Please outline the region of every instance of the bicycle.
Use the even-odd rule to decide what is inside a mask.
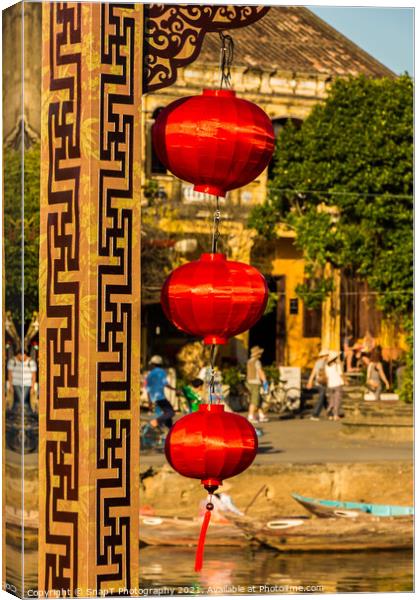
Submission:
[[[248,411],[250,402],[250,394],[248,389],[245,383],[245,375],[241,375],[240,380],[234,385],[230,386],[228,394],[226,396],[226,401],[232,410],[236,412],[241,412]]]
[[[140,450],[163,450],[165,445],[166,433],[162,431],[159,427],[154,427],[148,422],[141,425],[140,430]]]
[[[282,414],[286,412],[295,412],[300,408],[301,400],[301,390],[296,387],[286,387],[288,381],[280,379],[278,383],[270,382],[267,394],[266,392],[264,401],[267,410],[277,413]]]

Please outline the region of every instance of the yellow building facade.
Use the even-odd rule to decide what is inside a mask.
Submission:
[[[249,28],[230,32],[236,45],[231,73],[232,86],[239,96],[258,104],[271,118],[277,135],[289,118],[298,126],[309,114],[314,106],[325,99],[330,84],[335,78],[363,74],[373,77],[394,77],[393,73],[309,11],[301,7],[272,7],[266,16]],[[222,205],[222,249],[232,258],[255,264],[269,280],[270,291],[277,295],[277,304],[266,324],[242,338],[246,355],[247,344],[257,343],[267,348],[266,361],[308,368],[322,346],[338,351],[345,335],[347,312],[364,311],[364,291],[360,291],[359,307],[344,305],[352,295],[344,293],[339,274],[334,272],[335,291],[318,311],[309,311],[296,294],[296,286],[304,282],[304,258],[294,244],[294,232],[279,229],[279,239],[273,244],[259,243],[255,232],[245,227],[250,208],[266,199],[269,172],[268,168],[255,181],[243,188],[230,192]],[[200,94],[203,88],[218,88],[220,84],[220,42],[218,34],[208,34],[199,57],[193,64],[179,71],[176,83],[158,94],[150,94],[145,97],[143,107],[145,127],[143,140],[145,157],[143,183],[154,180],[165,203],[174,207],[174,215],[160,219],[159,226],[163,231],[190,239],[198,235],[210,238],[212,215],[211,198],[193,192],[192,185],[179,180],[164,170],[153,151],[150,130],[160,109],[180,97]],[[376,342],[395,354],[400,342],[386,324],[375,324],[374,331],[370,333],[367,312],[361,320],[356,314],[355,338],[374,333]],[[184,256],[189,260],[196,258],[197,253]]]

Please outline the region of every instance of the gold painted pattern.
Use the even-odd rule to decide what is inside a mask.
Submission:
[[[141,49],[142,30],[138,10],[130,6],[103,4],[101,8],[101,60],[100,93],[98,248],[97,349],[98,353],[97,376],[97,442],[96,446],[97,476],[96,498],[97,560],[100,567],[97,578],[98,590],[110,585],[129,589],[138,585],[131,572],[131,551],[137,557],[138,539],[138,513],[133,517],[133,507],[138,505],[139,470],[138,465],[140,365],[139,345],[140,263],[140,190],[139,171],[134,169],[140,158],[140,79],[137,75],[142,58]]]
[[[80,225],[79,214],[81,161],[80,138],[81,110],[81,5],[44,4],[44,56],[48,56],[48,68],[44,68],[43,79],[45,94],[43,98],[43,120],[41,212],[45,217],[41,220],[41,260],[40,282],[42,317],[40,324],[41,355],[46,359],[41,366],[40,439],[40,483],[42,510],[40,524],[40,544],[43,549],[39,586],[43,589],[62,589],[71,594],[77,586],[78,576],[77,550],[79,533],[77,504],[79,500],[79,326],[80,277],[79,250]]]
[[[147,91],[164,87],[175,81],[177,68],[195,60],[206,32],[247,25],[266,13],[265,7],[193,7],[186,5],[149,5],[146,47],[143,54],[143,4],[60,3],[43,4],[43,67],[42,120],[40,301],[40,497],[39,588],[62,596],[95,595],[94,590],[116,594],[138,587],[140,320],[141,100],[143,89],[140,74],[146,61]],[[159,27],[163,32],[162,41],[154,36]]]
[[[92,590],[106,590],[110,593],[138,586],[138,519],[140,352],[140,176],[141,80],[134,75],[142,70],[143,6],[87,3],[54,3],[43,5],[44,43],[41,232],[41,337],[45,347],[41,349],[40,390],[40,515],[39,588],[61,596],[96,595]]]

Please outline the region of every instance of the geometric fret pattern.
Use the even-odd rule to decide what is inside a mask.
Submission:
[[[130,574],[130,536],[135,539],[136,557],[138,544],[138,528],[130,517],[134,496],[139,488],[139,469],[131,469],[131,454],[138,465],[139,425],[133,415],[139,408],[140,373],[139,342],[140,333],[139,310],[134,305],[140,297],[140,223],[135,213],[140,213],[140,179],[135,180],[134,165],[140,165],[140,116],[139,108],[141,79],[138,75],[142,57],[142,32],[133,6],[104,4],[101,8],[101,59],[100,94],[98,247],[99,263],[97,277],[98,294],[97,303],[97,348],[99,355],[97,370],[97,409],[96,432],[97,483],[96,494],[97,564],[101,567],[97,582],[98,590],[107,584],[116,587],[137,587],[139,581],[132,581]]]
[[[138,586],[140,343],[140,235],[142,118],[141,105],[143,80],[147,90],[164,88],[176,79],[177,68],[195,59],[206,32],[244,26],[266,14],[265,7],[226,7],[157,5],[60,2],[43,5],[41,158],[40,305],[40,445],[39,589],[61,596],[90,596],[107,592],[116,596]],[[143,22],[145,9],[149,17],[146,34]]]
[[[40,400],[40,536],[39,587],[44,590],[60,590],[61,595],[76,595],[76,591],[129,589],[138,586],[139,399],[140,391],[140,256],[141,77],[143,24],[143,5],[56,3],[43,6],[44,67],[42,108],[43,112],[42,148],[41,253],[41,339],[46,343],[39,355],[47,357],[40,374],[42,396]]]
[[[43,115],[43,180],[46,185],[42,194],[41,242],[43,257],[41,264],[40,304],[45,307],[41,324],[40,353],[42,357],[40,377],[44,384],[40,387],[44,395],[40,417],[40,436],[44,443],[40,444],[40,490],[45,490],[45,516],[40,521],[40,538],[45,539],[45,553],[42,578],[39,582],[41,589],[76,589],[78,580],[78,558],[79,516],[77,510],[80,490],[79,479],[79,419],[80,363],[79,359],[80,301],[80,245],[81,109],[81,4],[44,4],[44,25],[49,24],[48,31],[44,31],[50,40],[44,50],[50,58],[49,69],[44,70],[44,86],[49,92],[49,100]]]

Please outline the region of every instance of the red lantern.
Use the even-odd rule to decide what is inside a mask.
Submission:
[[[166,316],[176,327],[193,336],[202,337],[205,344],[226,344],[229,338],[247,330],[257,322],[263,313],[267,302],[268,291],[265,279],[257,269],[244,263],[227,260],[225,255],[220,253],[201,254],[200,259],[183,265],[172,272],[164,283],[161,294],[161,303]]]
[[[234,413],[225,413],[223,404],[202,404],[197,412],[182,417],[171,429],[166,439],[165,450],[167,460],[175,470],[184,476],[201,480],[207,491],[211,494],[222,484],[223,480],[234,476],[245,470],[253,461],[256,455],[258,443],[255,429],[246,419]],[[210,499],[201,529],[196,556],[195,570],[200,571],[202,566],[205,538],[213,506]]]
[[[199,479],[206,489],[211,493],[226,479],[234,476],[245,470],[254,460],[258,446],[255,428],[243,417],[235,413],[225,413],[223,404],[201,404],[198,411],[182,417],[171,429],[166,439],[165,452],[168,461],[175,470],[184,476]]]
[[[264,111],[256,105],[246,100],[237,98],[234,91],[205,89],[201,96],[192,96],[176,100],[160,112],[152,129],[154,147],[162,163],[177,177],[194,184],[195,191],[224,197],[227,191],[246,185],[255,179],[267,166],[272,156],[275,138],[271,121]]]

